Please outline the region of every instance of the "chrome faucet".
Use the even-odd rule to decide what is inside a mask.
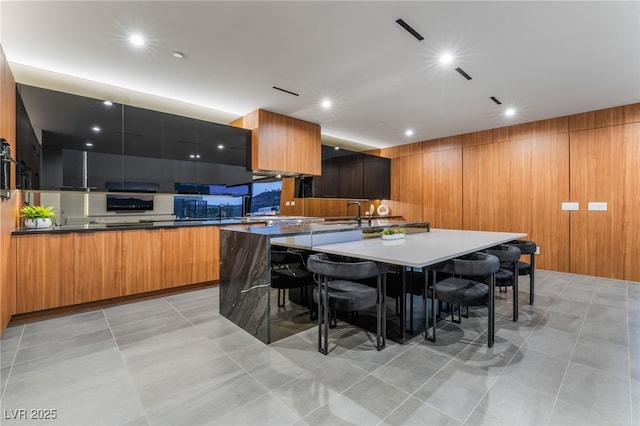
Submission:
[[[347,204],[347,214],[348,212],[348,207],[352,205],[357,205],[358,207],[358,211],[357,215],[355,219],[360,227],[361,223],[361,206],[360,202],[354,201],[348,201]]]

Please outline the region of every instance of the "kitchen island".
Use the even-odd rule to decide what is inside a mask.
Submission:
[[[435,229],[430,232],[428,223],[387,222],[385,226],[401,225],[407,229],[407,236],[404,240],[386,241],[375,238],[363,238],[361,226],[348,224],[338,225],[320,225],[289,228],[268,227],[253,230],[238,228],[221,231],[221,242],[220,313],[265,343],[273,341],[270,319],[270,247],[275,245],[360,259],[371,260],[401,266],[403,271],[405,267],[424,268],[439,262],[524,237],[523,233],[444,230]],[[402,340],[404,341],[406,314],[404,305],[400,312]],[[405,287],[400,294],[405,295]],[[378,226],[375,222],[370,226]]]

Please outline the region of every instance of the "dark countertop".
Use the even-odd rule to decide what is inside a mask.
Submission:
[[[12,232],[12,235],[29,235],[45,233],[54,234],[91,232],[102,231],[142,230],[198,226],[219,226],[242,225],[247,223],[240,218],[238,219],[206,220],[199,221],[195,220],[178,221],[156,221],[124,223],[115,223],[111,224],[107,223],[78,225],[71,225],[55,226],[51,228],[43,229],[38,229],[20,228]],[[253,224],[260,224],[260,221],[254,221]]]

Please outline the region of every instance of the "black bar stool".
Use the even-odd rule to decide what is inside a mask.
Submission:
[[[536,243],[532,241],[522,240],[515,240],[506,244],[518,247],[523,255],[530,254],[530,263],[519,261],[518,265],[519,269],[519,276],[529,275],[530,279],[530,305],[534,305],[535,276],[535,256],[537,249]]]
[[[512,287],[513,295],[513,323],[518,321],[518,262],[521,255],[520,249],[512,245],[507,245],[503,244],[484,250],[484,252],[495,256],[499,259],[501,268],[495,273],[495,285],[500,288]]]
[[[328,333],[330,317],[330,311],[356,312],[375,306],[377,307],[376,338],[376,350],[382,350],[386,344],[386,273],[388,269],[387,265],[379,264],[372,261],[355,262],[355,263],[331,261],[325,253],[309,255],[306,268],[317,276],[318,287],[313,290],[313,297],[318,305],[318,351],[326,355],[328,351]],[[352,280],[362,280],[373,277],[377,277],[377,289]]]

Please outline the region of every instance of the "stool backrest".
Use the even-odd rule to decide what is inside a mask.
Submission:
[[[536,243],[532,241],[524,240],[515,240],[508,243],[506,244],[510,245],[515,246],[519,248],[521,252],[521,254],[535,254],[537,247]]]
[[[326,254],[321,253],[310,255],[307,262],[307,270],[313,273],[339,279],[348,280],[356,280],[369,278],[378,276],[381,273],[376,263],[372,261],[354,262],[337,262],[329,260]]]
[[[456,275],[461,275],[473,277],[486,277],[496,272],[500,269],[500,260],[495,256],[484,253],[475,253],[450,260],[439,265],[435,270]]]
[[[503,263],[511,263],[516,261],[521,257],[521,252],[519,248],[515,246],[502,244],[497,246],[484,250],[485,253],[490,254],[495,256]]]

